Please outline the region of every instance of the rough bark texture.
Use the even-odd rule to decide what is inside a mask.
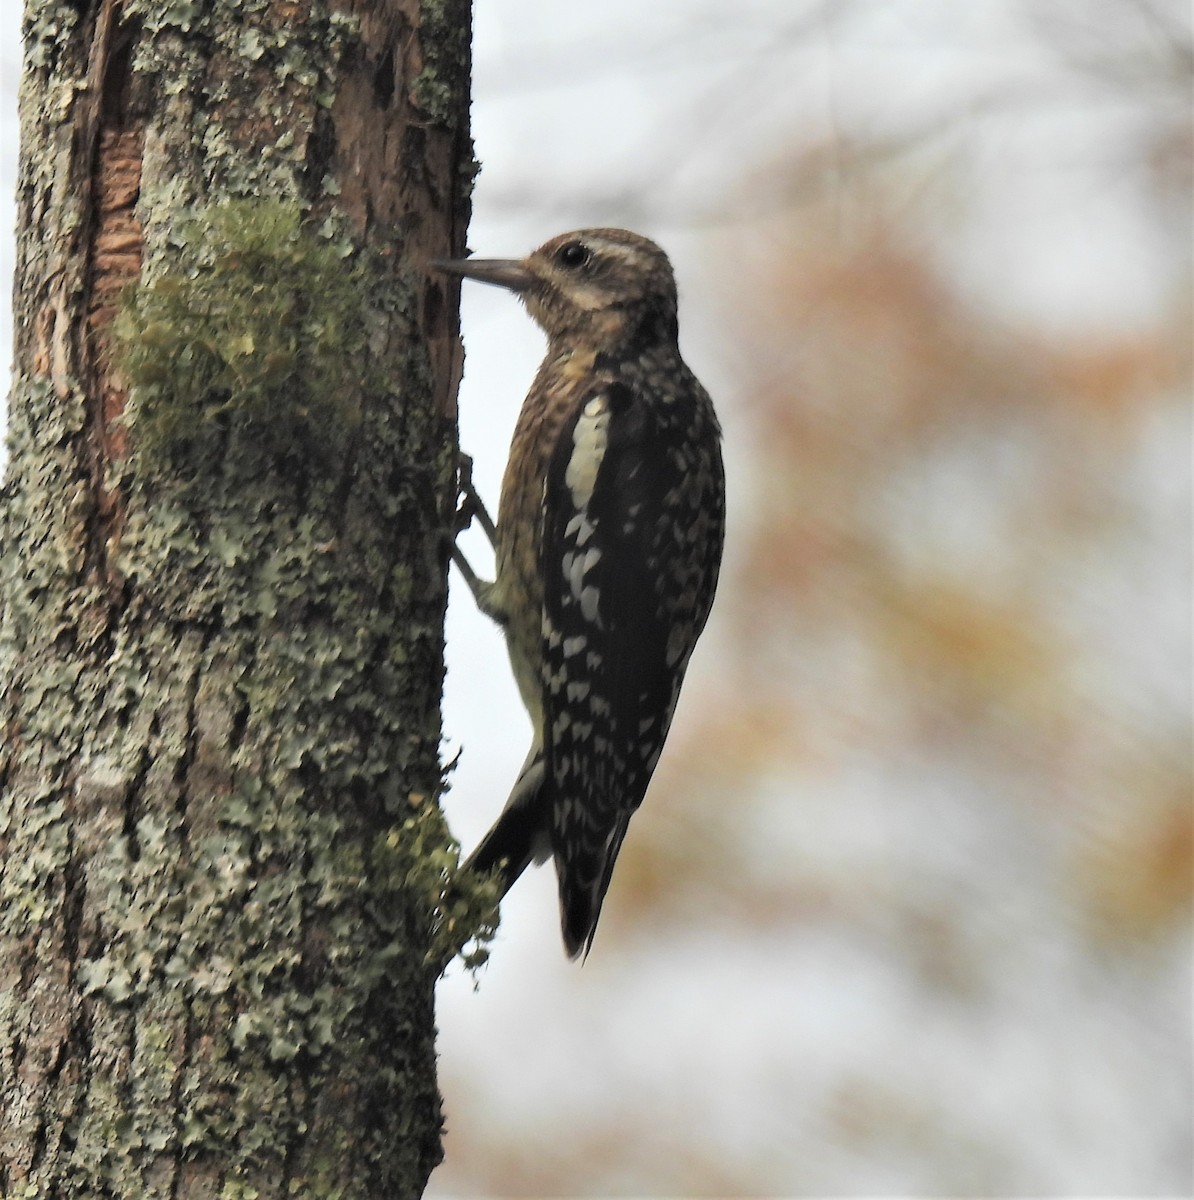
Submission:
[[[446,520],[453,496],[455,319],[425,260],[462,248],[471,162],[467,132],[468,0],[31,0],[27,7],[10,461],[0,508],[0,1189],[2,1197],[397,1197],[418,1195],[440,1154],[433,1023],[434,965],[424,965],[434,933],[437,869],[425,863],[445,842],[437,808]],[[173,479],[168,460],[145,470],[112,345],[111,325],[127,282],[177,261],[179,214],[223,197],[277,199],[344,230],[361,260],[382,263],[362,307],[378,389],[362,397],[362,418],[343,454],[304,457],[234,445],[198,478]]]

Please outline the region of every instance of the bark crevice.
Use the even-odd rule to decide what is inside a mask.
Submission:
[[[83,289],[86,318],[78,359],[88,399],[87,458],[93,500],[84,567],[118,605],[122,579],[115,562],[127,507],[113,465],[127,454],[127,435],[120,420],[128,397],[111,357],[110,327],[125,287],[139,276],[144,246],[143,232],[136,208],[140,193],[144,144],[144,118],[133,113],[134,80],[132,58],[139,32],[138,23],[124,20],[122,0],[101,0],[90,57],[87,101],[77,109],[80,189],[84,208],[81,225],[85,237]]]

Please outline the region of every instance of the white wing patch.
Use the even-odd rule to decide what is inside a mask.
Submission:
[[[575,549],[562,556],[561,566],[566,586],[586,622],[600,627],[598,589],[584,581],[601,559],[601,551],[594,546],[584,548],[596,529],[587,514],[608,442],[611,414],[608,398],[602,394],[588,399],[575,425],[572,436],[572,450],[564,476],[575,514],[566,527],[566,535],[575,537]]]
[[[588,401],[575,425],[572,436],[573,448],[565,473],[565,482],[571,493],[573,512],[585,513],[591,500],[599,469],[607,447],[610,416],[607,396],[598,395]]]

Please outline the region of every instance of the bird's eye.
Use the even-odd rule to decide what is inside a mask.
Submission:
[[[557,252],[556,257],[558,262],[569,268],[578,268],[588,262],[590,258],[590,252],[584,244],[578,241],[571,241],[562,246]]]

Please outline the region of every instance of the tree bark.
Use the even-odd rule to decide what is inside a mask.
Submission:
[[[29,0],[26,12],[10,456],[0,515],[0,1197],[398,1197],[419,1195],[441,1152],[433,1016],[439,888],[452,855],[437,805],[447,540],[454,500],[456,317],[425,261],[462,249],[472,163],[467,128],[470,8],[466,0]],[[345,270],[364,264],[359,312],[339,313],[365,349],[355,393],[319,410],[274,408],[240,420],[236,385],[174,445],[147,448],[112,329],[134,280],[168,279],[176,297],[203,258],[183,220],[229,199],[234,223],[276,210],[303,214],[301,247],[345,244]],[[301,295],[302,321],[280,331],[296,388],[325,296]],[[194,368],[164,353],[156,402],[169,405]],[[248,260],[223,252],[219,277],[244,298],[256,282]],[[235,351],[252,368],[257,350],[246,334]]]

